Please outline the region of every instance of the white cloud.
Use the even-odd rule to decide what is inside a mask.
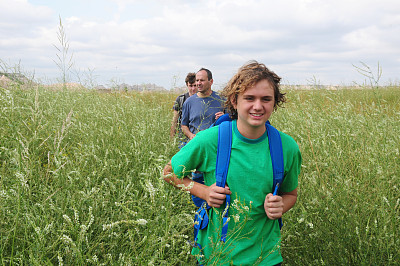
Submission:
[[[52,45],[57,43],[58,14],[62,19],[76,64],[81,69],[94,68],[101,76],[100,83],[120,75],[126,83],[154,82],[169,88],[172,76],[179,74],[182,85],[187,72],[197,70],[201,67],[209,67],[213,72],[216,84],[224,84],[236,69],[251,58],[265,63],[290,83],[304,83],[314,75],[324,83],[349,83],[359,77],[352,64],[362,61],[371,64],[381,63],[388,78],[396,79],[399,72],[400,40],[400,2],[387,0],[379,1],[368,0],[364,1],[347,0],[327,1],[308,0],[268,1],[247,0],[195,1],[172,0],[168,1],[115,0],[111,1],[73,0],[57,8],[57,1],[41,6],[32,1],[0,1],[0,5],[7,7],[0,9],[0,59],[22,60],[30,68],[46,71],[46,75],[56,75],[57,70],[53,61],[56,51]],[[70,8],[76,1],[82,8],[76,9]]]

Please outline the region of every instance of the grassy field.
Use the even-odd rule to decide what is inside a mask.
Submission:
[[[115,92],[106,94],[93,91],[53,91],[36,86],[27,89],[16,87],[0,90],[0,264],[42,265],[51,264],[80,265],[84,264],[103,265],[180,265],[194,264],[187,241],[192,238],[192,219],[195,209],[190,203],[189,195],[175,190],[161,179],[161,169],[177,150],[175,142],[169,139],[169,128],[172,115],[171,108],[176,94]],[[400,154],[400,87],[382,89],[334,90],[286,90],[289,102],[272,117],[271,122],[280,130],[292,136],[299,144],[303,157],[302,173],[299,178],[299,199],[294,208],[284,216],[283,241],[283,254],[286,265],[400,265]]]

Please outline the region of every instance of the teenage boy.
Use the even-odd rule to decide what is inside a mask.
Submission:
[[[233,265],[278,265],[283,261],[280,249],[281,234],[278,219],[293,207],[297,199],[298,176],[300,172],[301,162],[301,156],[298,145],[289,135],[279,132],[281,138],[284,163],[284,179],[276,196],[273,192],[273,180],[272,161],[270,156],[268,138],[265,124],[275,110],[286,101],[285,96],[279,89],[279,83],[281,78],[271,71],[263,64],[253,61],[240,68],[224,89],[222,94],[226,97],[226,104],[229,114],[232,119],[232,145],[227,179],[225,188],[216,186],[215,170],[216,165],[218,138],[218,126],[199,132],[195,138],[176,154],[164,168],[164,179],[176,187],[185,190],[198,197],[204,199],[211,208],[208,212],[209,222],[206,228],[199,231],[197,243],[191,253],[196,255],[200,264]],[[225,199],[228,194],[232,205],[229,209],[228,228],[226,242],[222,244],[220,240],[222,224],[221,217],[225,210]],[[197,183],[186,177],[187,173],[195,169],[204,173],[204,184]],[[242,209],[248,210],[247,215],[243,215]],[[234,204],[243,206],[235,209]]]

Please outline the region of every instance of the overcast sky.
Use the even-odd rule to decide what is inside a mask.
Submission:
[[[188,72],[195,72],[202,67],[209,68],[213,72],[216,89],[226,83],[237,69],[246,62],[253,59],[265,64],[283,78],[285,84],[311,84],[315,82],[328,85],[346,85],[363,82],[366,78],[358,73],[353,65],[361,66],[360,62],[366,63],[376,75],[378,62],[382,68],[381,86],[391,82],[400,83],[400,0],[337,0],[333,1],[295,0],[270,1],[254,0],[107,0],[0,0],[0,60],[9,66],[20,64],[25,72],[34,72],[36,77],[47,82],[56,80],[61,75],[55,63],[57,51],[54,45],[59,46],[57,36],[60,16],[64,26],[74,63],[74,72],[80,71],[80,78],[85,79],[90,72],[98,84],[109,85],[116,81],[131,84],[154,83],[169,89],[175,84],[181,87]]]

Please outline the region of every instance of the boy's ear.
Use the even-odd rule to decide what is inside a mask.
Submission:
[[[231,97],[230,101],[234,108],[237,109],[237,97]]]

